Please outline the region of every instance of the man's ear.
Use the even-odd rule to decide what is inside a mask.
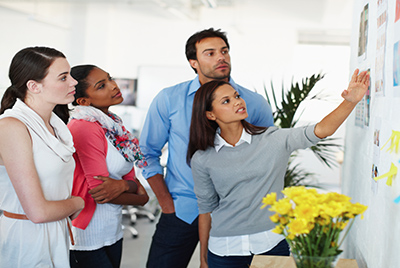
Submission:
[[[216,118],[213,112],[209,111],[206,111],[206,115],[207,119],[215,121],[216,119]]]
[[[189,59],[189,64],[190,62],[191,67],[197,70],[198,65],[198,61],[197,60]]]
[[[77,105],[85,106],[89,106],[91,103],[89,99],[84,97],[81,97],[79,98],[75,101],[79,104]]]
[[[28,80],[26,84],[28,90],[33,93],[36,94],[41,92],[41,89],[42,85],[36,81],[34,80]]]

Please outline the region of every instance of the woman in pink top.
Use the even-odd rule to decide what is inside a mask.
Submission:
[[[71,74],[77,81],[75,100],[73,104],[75,107],[71,114],[71,119],[68,126],[72,134],[76,152],[74,156],[76,163],[76,167],[74,175],[73,194],[80,196],[85,199],[85,208],[73,222],[73,231],[76,242],[71,248],[70,261],[71,267],[119,267],[122,253],[122,205],[144,205],[148,200],[148,196],[144,188],[136,178],[133,163],[136,162],[139,167],[146,165],[146,162],[141,154],[137,139],[125,129],[119,117],[109,111],[109,107],[120,103],[124,100],[118,86],[108,73],[93,65],[82,65],[71,68]]]

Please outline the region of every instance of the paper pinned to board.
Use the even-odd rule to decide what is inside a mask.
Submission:
[[[378,176],[374,178],[372,178],[376,181],[387,177],[387,179],[386,183],[388,186],[392,186],[392,184],[393,178],[397,175],[397,171],[398,169],[392,162],[391,165],[390,170],[386,173],[382,175]]]

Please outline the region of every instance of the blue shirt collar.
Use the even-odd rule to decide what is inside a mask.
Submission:
[[[198,75],[197,76],[190,85],[190,87],[187,94],[188,96],[195,93],[200,87],[201,86]],[[230,76],[229,82],[233,87],[234,89],[240,93],[238,89],[238,87],[232,78]]]

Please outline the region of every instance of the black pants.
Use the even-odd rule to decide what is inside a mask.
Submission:
[[[176,217],[175,213],[169,214],[162,213],[156,228],[155,234],[153,236],[149,254],[146,267],[149,268],[186,268],[197,245],[199,240],[198,235],[198,218],[191,224],[189,224]]]
[[[70,264],[71,268],[119,268],[120,266],[122,254],[122,239],[121,239],[112,245],[103,247],[99,249],[91,251],[87,251],[73,250],[70,251]]]
[[[209,251],[208,252],[208,264],[209,268],[248,268],[252,261],[254,255],[244,256],[223,256],[223,257],[216,255]],[[285,256],[289,256],[290,254],[289,246],[285,239],[276,245],[272,250],[266,252],[258,255],[266,255]]]

